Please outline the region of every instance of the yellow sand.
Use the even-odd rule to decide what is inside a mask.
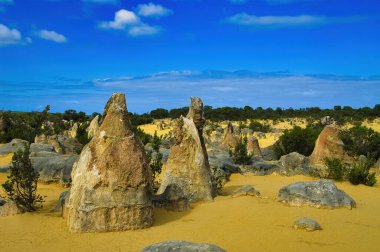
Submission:
[[[5,155],[0,155],[0,165],[3,165],[10,164],[12,160],[13,154],[12,152],[11,154]]]
[[[286,206],[275,201],[279,188],[292,182],[312,179],[304,176],[282,177],[273,175],[260,177],[252,176],[233,175],[230,182],[226,185],[222,196],[217,197],[214,202],[196,204],[188,212],[171,212],[164,210],[155,210],[155,222],[153,227],[143,230],[109,233],[95,233],[81,234],[68,232],[64,221],[58,214],[48,212],[54,205],[60,193],[63,189],[56,185],[40,185],[39,193],[47,196],[44,210],[36,213],[28,213],[20,215],[0,218],[1,251],[137,251],[152,243],[168,240],[184,240],[196,242],[206,242],[216,244],[230,251],[372,251],[380,251],[378,240],[380,233],[380,190],[379,185],[373,188],[364,186],[353,186],[348,183],[337,183],[338,187],[350,194],[357,202],[359,208],[352,210],[345,209],[329,210],[306,207],[300,208]],[[306,216],[314,218],[319,221],[324,230],[313,232],[292,229],[292,224],[296,218],[302,216]],[[244,197],[232,198],[228,195],[240,185],[251,184],[261,192],[264,198]],[[4,182],[5,174],[0,174],[0,182]]]

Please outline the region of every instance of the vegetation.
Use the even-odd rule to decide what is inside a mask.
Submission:
[[[270,132],[271,127],[270,126],[270,125],[259,123],[261,122],[255,121],[251,121],[248,127],[254,131],[259,132],[263,132],[265,133]]]
[[[302,128],[298,126],[296,126],[289,130],[285,130],[283,134],[275,145],[274,148],[277,157],[288,154],[292,152],[297,152],[303,155],[308,156],[311,154],[314,148],[316,140],[323,128],[323,126],[319,124],[313,125],[308,124],[306,128]]]
[[[152,151],[148,151],[147,154],[148,159],[150,167],[151,167],[152,173],[153,179],[152,177],[154,188],[155,186],[155,181],[159,174],[161,173],[163,164],[162,158],[163,160],[163,155],[159,150],[162,140],[160,136],[159,138],[156,131],[154,135],[151,139],[151,141]]]
[[[345,175],[346,175],[347,169],[346,167],[340,159],[334,158],[325,158],[324,162],[326,166],[328,169],[328,174],[327,178],[337,180],[343,180]]]
[[[248,155],[247,148],[247,137],[243,137],[245,138],[240,138],[239,142],[231,153],[232,158],[234,163],[241,165],[245,165],[249,164],[250,160],[252,156],[250,155]]]
[[[341,138],[345,145],[345,148],[348,153],[353,156],[358,156],[363,155],[368,156],[376,160],[380,159],[380,134],[369,128],[361,126],[355,126],[341,133]]]
[[[29,146],[25,145],[23,149],[19,149],[14,155],[12,159],[12,163],[10,169],[10,174],[8,177],[8,179],[2,186],[7,194],[9,199],[15,202],[18,207],[24,210],[30,212],[36,210],[43,205],[38,205],[43,202],[43,197],[37,194],[37,183],[39,176],[38,172],[34,170],[34,169],[29,158]]]
[[[88,122],[85,122],[79,125],[76,133],[77,133],[76,137],[77,141],[83,145],[83,146],[85,145],[91,140],[88,136],[88,134],[86,130],[88,128],[89,124]]]
[[[369,171],[374,162],[370,159],[368,157],[365,161],[361,160],[360,160],[354,164],[350,171],[348,175],[348,178],[351,183],[355,185],[362,184],[369,186],[373,186],[377,182],[375,173],[370,173]]]

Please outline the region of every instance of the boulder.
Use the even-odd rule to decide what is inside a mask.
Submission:
[[[70,190],[66,191],[65,191],[60,194],[59,198],[55,207],[52,211],[53,212],[60,212],[61,214],[61,216],[65,216],[65,206],[68,202],[68,201],[70,194]]]
[[[253,186],[249,185],[245,185],[239,188],[231,194],[233,198],[241,196],[253,196],[260,197],[260,192],[256,190]]]
[[[320,120],[321,124],[325,126],[325,125],[329,125],[333,124],[334,120],[334,119],[329,116],[324,116],[326,117],[322,117]]]
[[[53,153],[50,155],[47,154],[50,152],[42,152],[43,156],[29,156],[33,167],[39,174],[39,180],[45,183],[58,182],[66,186],[71,183],[71,173],[73,165],[77,159],[79,155],[60,155]]]
[[[278,161],[267,161],[260,159],[256,159],[258,160],[253,160],[253,163],[249,165],[244,165],[239,167],[240,171],[243,173],[250,173],[250,174],[263,176],[264,175],[268,175],[278,171],[280,168]]]
[[[296,220],[293,225],[294,229],[302,229],[307,231],[311,231],[322,230],[322,229],[319,223],[313,219],[306,217],[301,217]]]
[[[32,143],[30,146],[30,153],[33,157],[33,155],[39,155],[36,153],[43,152],[53,152],[55,151],[53,146],[49,144],[36,143]]]
[[[158,208],[164,208],[168,210],[175,211],[185,211],[189,209],[190,209],[190,205],[189,198],[184,194],[183,189],[176,184],[171,184],[166,187],[164,192],[160,194],[154,195],[152,199],[154,206]]]
[[[248,140],[247,145],[247,149],[248,155],[256,156],[258,157],[262,157],[262,155],[258,140],[258,139],[254,137],[250,137]]]
[[[21,139],[13,139],[11,142],[7,143],[0,147],[0,155],[7,155],[11,153],[13,153],[20,149],[24,147],[25,143],[27,145],[29,145],[29,142]]]
[[[225,252],[227,251],[215,245],[204,243],[198,243],[200,244],[183,241],[164,241],[166,242],[157,243],[149,246],[141,250],[141,252],[195,252]]]
[[[287,176],[301,175],[307,175],[308,173],[308,158],[296,152],[293,152],[286,155],[283,155],[280,159],[280,168],[278,172],[279,174]]]
[[[310,157],[310,163],[312,166],[312,173],[323,177],[328,175],[328,171],[324,163],[325,158],[336,158],[344,160],[348,160],[348,156],[344,150],[344,144],[339,135],[340,133],[339,129],[332,125],[327,125],[322,131],[318,137],[316,141],[314,149]]]
[[[231,123],[232,122],[228,122],[227,127],[225,131],[224,138],[222,143],[226,148],[230,148],[231,149],[235,148],[238,143],[238,139],[236,135],[235,137],[234,130],[234,129]]]
[[[10,216],[22,213],[22,210],[18,208],[16,204],[12,201],[10,201],[0,200],[0,217],[3,217]]]
[[[291,206],[302,206],[306,205],[318,208],[331,208],[329,209],[344,207],[351,209],[356,206],[356,202],[347,194],[343,191],[337,188],[334,183],[330,180],[323,179],[316,181],[300,182],[294,183],[284,187],[279,190],[278,199],[281,202]]]
[[[82,232],[95,232],[118,231],[151,227],[153,223],[153,207],[151,199],[152,191],[152,176],[144,148],[139,138],[133,133],[126,105],[125,95],[121,93],[114,93],[108,101],[103,114],[103,121],[97,133],[82,151],[77,162],[73,165],[72,178],[69,200],[65,208],[67,212],[67,223],[71,231]]]
[[[35,137],[35,143],[42,144],[48,144],[53,146],[55,151],[56,152],[60,154],[76,154],[80,151],[83,146],[83,145],[79,143],[76,139],[67,136],[61,135],[55,135],[47,136],[43,134],[40,135]]]
[[[94,118],[93,118],[89,126],[86,130],[88,135],[89,140],[90,139],[94,136],[95,136],[99,128],[99,115],[98,115]]]
[[[191,101],[190,110],[187,118],[181,117],[175,121],[173,131],[175,142],[170,149],[169,156],[165,168],[161,185],[157,194],[162,194],[170,184],[175,184],[177,189],[181,188],[184,196],[191,202],[202,200],[212,200],[216,193],[215,183],[212,176],[207,153],[202,134],[204,122],[203,109],[203,102],[198,98],[191,97]]]

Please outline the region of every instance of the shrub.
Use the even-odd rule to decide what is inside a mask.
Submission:
[[[362,126],[355,126],[348,130],[342,132],[340,136],[342,140],[345,145],[344,147],[347,152],[351,155],[355,156],[364,155],[369,156],[377,160],[380,158],[380,134],[369,128]]]
[[[328,174],[327,178],[333,179],[336,180],[342,180],[344,177],[346,173],[346,167],[342,162],[340,159],[334,158],[325,158],[324,162],[326,166],[328,169]]]
[[[9,199],[15,202],[18,207],[29,212],[36,210],[43,205],[37,205],[43,202],[43,197],[37,194],[37,183],[39,176],[38,172],[34,170],[34,169],[29,158],[29,146],[25,145],[23,149],[19,149],[14,155],[12,159],[12,164],[10,168],[10,174],[7,181],[2,185]]]
[[[265,133],[270,132],[270,125],[266,124],[263,124],[257,121],[251,121],[249,125],[249,128],[253,130],[254,131],[259,132],[263,132]]]
[[[240,165],[244,165],[248,164],[252,156],[250,155],[248,155],[247,148],[247,137],[244,137],[244,139],[240,138],[240,139],[234,150],[231,154],[232,156],[233,162]]]
[[[284,155],[288,154],[292,152],[297,152],[303,155],[308,156],[311,154],[314,148],[316,140],[323,128],[322,125],[309,125],[304,129],[298,126],[294,126],[291,130],[285,130],[283,134],[275,145],[274,150],[278,158]]]
[[[377,182],[376,178],[375,173],[369,173],[369,168],[373,165],[373,161],[369,159],[368,159],[364,161],[359,161],[356,163],[354,163],[348,175],[348,178],[351,183],[355,185],[362,184],[369,186],[372,186]]]

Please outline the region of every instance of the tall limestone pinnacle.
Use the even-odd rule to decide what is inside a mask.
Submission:
[[[181,189],[182,196],[193,202],[200,200],[212,200],[216,196],[215,184],[212,177],[208,159],[207,153],[202,134],[205,121],[203,114],[203,104],[200,98],[191,97],[191,103],[187,117],[181,117],[175,121],[173,132],[175,140],[175,144],[171,147],[163,178],[162,183],[158,191],[159,194],[164,192],[173,186]]]
[[[111,96],[104,110],[103,121],[90,143],[84,147],[77,162],[73,165],[72,178],[72,185],[69,200],[66,206],[68,227],[71,231],[84,232],[95,232],[118,231],[132,229],[145,228],[151,226],[153,222],[153,209],[151,199],[151,173],[142,143],[134,134],[128,116],[125,95],[121,93],[116,93]]]

